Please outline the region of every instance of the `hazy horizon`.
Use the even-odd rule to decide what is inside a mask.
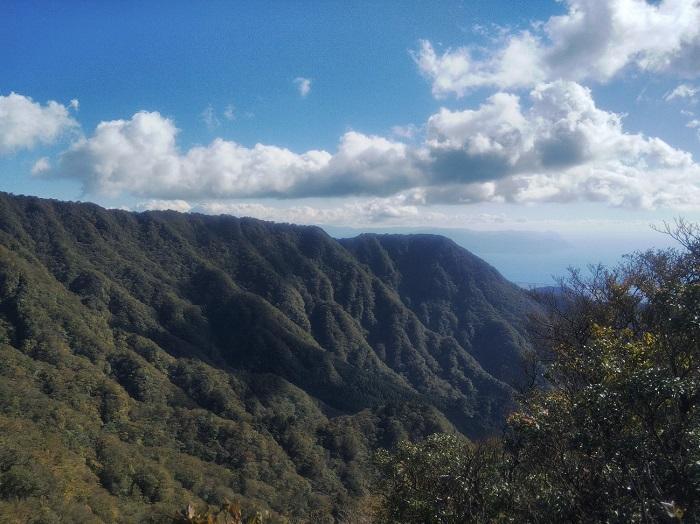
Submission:
[[[557,284],[556,278],[568,276],[568,268],[577,268],[585,272],[589,265],[602,264],[608,266],[614,266],[623,261],[623,257],[634,252],[678,246],[676,241],[664,234],[653,230],[631,234],[623,232],[601,234],[597,232],[566,233],[498,230],[488,231],[477,231],[454,228],[357,228],[323,227],[334,238],[348,238],[364,232],[375,233],[398,233],[402,234],[419,233],[438,234],[449,238],[495,267],[504,277],[524,287],[539,287]]]

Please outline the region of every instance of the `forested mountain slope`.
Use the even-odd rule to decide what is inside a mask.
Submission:
[[[368,457],[375,448],[455,428],[470,436],[483,436],[499,427],[510,406],[511,387],[519,378],[526,315],[534,306],[525,295],[482,261],[440,236],[365,236],[337,242],[320,229],[230,217],[162,212],[133,213],[77,204],[0,194],[0,510],[1,514],[85,522],[164,520],[182,503],[240,498],[249,506],[316,522],[331,522],[363,498],[369,478]]]
[[[452,337],[492,375],[511,384],[517,383],[523,370],[518,364],[522,357],[521,352],[526,345],[523,322],[533,307],[530,299],[515,285],[505,280],[494,268],[445,237],[425,234],[409,235],[376,235],[365,234],[339,242],[364,263],[387,285],[399,295],[403,303],[414,312],[425,326],[438,334]]]

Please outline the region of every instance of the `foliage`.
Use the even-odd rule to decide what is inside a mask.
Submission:
[[[381,491],[387,495],[377,517],[379,522],[402,522],[443,523],[488,522],[493,515],[493,509],[501,506],[505,491],[499,487],[500,473],[499,460],[502,452],[497,442],[489,441],[476,445],[457,435],[435,434],[416,444],[406,441],[402,442],[392,454],[385,451],[378,452],[376,459],[382,474]]]
[[[385,473],[383,521],[388,522],[599,522],[700,521],[700,294],[700,238],[697,227],[681,222],[669,232],[682,241],[684,249],[634,254],[616,269],[594,268],[590,279],[575,271],[556,296],[543,297],[548,312],[533,324],[544,374],[522,398],[518,410],[509,417],[507,430],[499,443],[473,445],[446,437],[433,437],[420,444],[402,444],[394,455],[382,455],[381,462]]]
[[[457,429],[473,436],[488,434],[502,425],[512,398],[511,380],[491,364],[501,354],[515,360],[525,347],[524,314],[534,307],[531,300],[479,260],[440,237],[410,237],[400,244],[410,251],[429,251],[432,257],[408,265],[393,236],[372,237],[376,248],[393,268],[391,276],[379,275],[349,243],[340,244],[317,228],[267,223],[255,220],[163,212],[133,213],[77,204],[0,194],[0,515],[16,515],[19,522],[167,522],[187,500],[197,507],[218,506],[235,499],[252,512],[269,512],[270,523],[284,515],[297,522],[331,522],[365,514],[373,477],[371,458],[374,449]],[[420,275],[423,267],[427,289],[441,290],[426,297],[407,284]],[[501,334],[487,343],[489,332],[489,325]],[[513,301],[496,299],[502,292]]]
[[[203,511],[198,511],[190,502],[185,509],[180,511],[174,518],[174,522],[178,524],[264,524],[266,520],[262,513],[258,511],[247,517],[244,517],[240,504],[236,502],[232,502],[225,500],[221,507],[208,507]]]

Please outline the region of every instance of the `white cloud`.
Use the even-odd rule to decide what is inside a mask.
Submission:
[[[460,150],[471,156],[479,156],[492,154],[508,156],[519,155],[521,150],[529,146],[520,142],[531,141],[526,135],[527,120],[521,111],[519,97],[513,94],[495,93],[479,109],[454,112],[443,108],[439,112],[428,119],[428,141],[435,151]],[[518,158],[509,158],[507,163],[514,163]]]
[[[696,166],[686,171],[673,169],[646,171],[619,164],[610,163],[598,165],[576,166],[563,173],[539,174],[519,174],[492,181],[456,186],[429,187],[422,190],[425,204],[445,203],[509,202],[523,204],[551,202],[566,203],[583,201],[604,203],[609,205],[634,209],[648,209],[667,208],[681,210],[696,210],[700,204],[700,189],[697,183],[700,171]]]
[[[90,193],[115,194],[126,192],[136,195],[165,199],[187,197],[238,197],[255,196],[261,193],[283,195],[304,177],[319,170],[327,164],[330,157],[328,153],[314,150],[300,156],[286,149],[258,144],[250,149],[233,142],[217,139],[207,146],[196,146],[182,154],[176,146],[177,129],[172,121],[155,112],[139,112],[128,120],[119,120],[99,123],[92,137],[79,140],[60,157],[61,174],[82,180],[86,191]]]
[[[193,208],[187,201],[178,199],[176,200],[169,200],[151,199],[151,200],[140,202],[136,205],[136,210],[140,211],[155,210],[170,210],[182,212],[189,212]]]
[[[452,94],[461,97],[471,90],[480,87],[495,87],[503,89],[531,87],[541,82],[559,79],[606,81],[627,68],[635,68],[641,71],[669,73],[687,76],[700,75],[700,3],[695,0],[662,0],[653,4],[644,0],[566,0],[567,13],[534,25],[530,30],[501,34],[495,48],[485,51],[464,47],[437,53],[430,42],[422,40],[419,50],[412,54],[420,70],[431,81],[434,95],[439,98]]]
[[[31,170],[31,175],[39,175],[46,172],[50,170],[51,165],[49,159],[46,157],[42,157],[35,162]]]
[[[140,112],[129,119],[100,123],[91,137],[81,139],[60,157],[59,174],[81,180],[86,193],[123,194],[162,200],[206,200],[252,198],[295,198],[319,196],[349,196],[392,197],[403,199],[401,207],[439,203],[575,201],[598,201],[617,206],[681,208],[700,204],[700,169],[689,153],[673,148],[661,139],[625,132],[621,115],[602,110],[594,104],[590,90],[574,82],[560,81],[539,85],[530,92],[526,103],[511,93],[495,93],[477,108],[460,111],[442,109],[429,118],[425,126],[425,140],[412,144],[351,131],[342,135],[335,153],[313,150],[300,154],[276,146],[257,144],[251,148],[219,138],[207,145],[180,151],[176,143],[177,130],[173,122],[157,113]]]
[[[387,196],[407,187],[412,187],[424,181],[426,172],[422,164],[428,161],[425,150],[409,146],[405,144],[382,137],[350,131],[342,136],[336,154],[328,156],[328,162],[324,169],[315,176],[309,177],[298,184],[294,191],[298,196],[315,195],[337,195],[358,194]]]
[[[77,123],[70,115],[66,106],[50,100],[44,106],[28,97],[13,92],[6,96],[0,96],[0,154],[11,153],[21,149],[29,149],[39,144],[49,144],[55,142],[64,132],[78,127]]]
[[[77,99],[71,99],[69,103],[69,107],[77,111],[78,109],[79,111],[79,100]]]
[[[379,223],[403,223],[419,217],[423,220],[432,220],[445,215],[421,211],[417,206],[408,204],[404,196],[385,199],[376,198],[359,201],[348,202],[334,207],[318,207],[309,205],[285,207],[279,207],[269,206],[258,203],[214,201],[200,203],[193,207],[194,211],[210,214],[230,214],[238,216],[248,216],[264,220],[302,224],[343,225],[365,225]]]
[[[454,94],[461,97],[474,88],[497,86],[503,88],[515,88],[531,86],[545,79],[538,48],[538,41],[527,31],[508,39],[503,47],[489,56],[481,60],[473,58],[471,49],[464,47],[447,51],[439,56],[430,42],[425,40],[420,42],[420,49],[412,55],[422,73],[432,81],[432,92],[438,98],[443,98],[447,95]]]
[[[301,97],[306,97],[310,93],[312,84],[312,79],[303,77],[298,77],[293,80],[293,82],[296,86]]]
[[[235,120],[236,118],[236,112],[235,108],[232,104],[228,104],[224,110],[223,115],[226,120],[231,121]]]
[[[700,89],[694,86],[687,84],[680,84],[674,89],[668,93],[664,96],[664,100],[669,101],[678,98],[686,98],[693,99],[696,94],[700,92]]]
[[[443,110],[428,121],[429,142],[435,162],[433,179],[444,183],[422,189],[426,202],[454,202],[499,201],[528,202],[585,200],[606,202],[618,206],[649,208],[666,207],[682,208],[700,204],[700,169],[690,154],[672,147],[660,139],[624,132],[620,115],[597,108],[588,89],[573,82],[558,81],[536,87],[530,94],[531,107],[525,112],[517,96],[497,92],[478,109],[456,112]]]
[[[280,147],[258,144],[251,148],[218,138],[206,146],[196,146],[181,154],[176,144],[177,130],[173,122],[157,113],[141,112],[128,119],[100,123],[91,137],[79,140],[61,155],[59,172],[64,176],[76,178],[82,181],[86,192],[112,195],[127,192],[134,195],[164,199],[181,198],[238,198],[267,196],[282,197],[341,194],[389,194],[412,184],[412,179],[420,176],[420,171],[412,165],[413,152],[404,144],[379,137],[349,132],[342,137],[336,154],[315,150],[297,154]]]

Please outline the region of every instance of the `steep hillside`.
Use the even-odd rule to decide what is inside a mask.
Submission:
[[[255,220],[164,212],[132,213],[76,204],[1,194],[0,207],[0,512],[24,518],[30,515],[83,522],[165,520],[185,500],[217,502],[227,498],[313,522],[331,522],[363,498],[369,477],[369,456],[375,448],[454,427],[472,437],[487,434],[499,426],[510,405],[511,386],[517,379],[521,352],[526,348],[521,329],[524,316],[532,306],[526,296],[478,259],[441,237],[361,237],[339,243],[317,228],[268,223]]]
[[[463,349],[474,357],[486,371],[503,381],[516,385],[523,371],[518,364],[527,345],[524,335],[524,321],[533,307],[531,300],[518,287],[504,279],[494,268],[445,237],[424,234],[412,235],[380,235],[365,234],[339,241],[388,286],[398,294],[404,304],[415,313],[424,325],[440,335],[454,337]]]

